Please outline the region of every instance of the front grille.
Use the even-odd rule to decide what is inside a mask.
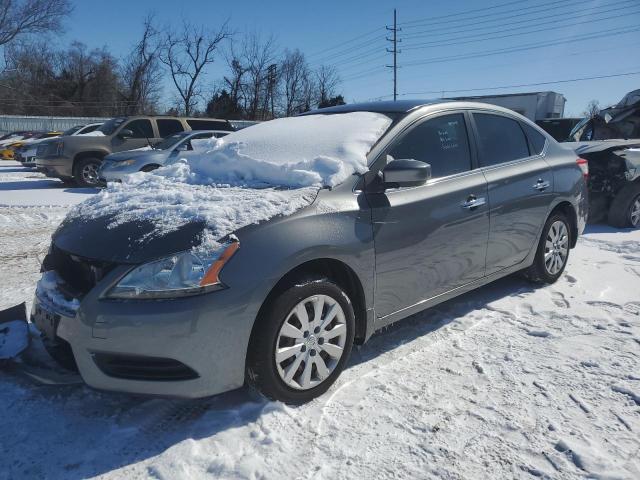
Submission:
[[[43,271],[55,270],[65,283],[72,291],[64,293],[77,297],[82,297],[87,293],[106,275],[115,268],[116,264],[83,258],[64,251],[52,245],[51,250],[45,258],[42,267]],[[64,284],[61,288],[65,288]]]
[[[49,142],[45,142],[39,145],[38,146],[36,152],[36,157],[43,157],[57,155],[58,151],[58,143],[53,141]]]
[[[200,376],[191,368],[176,360],[166,358],[100,353],[93,353],[92,355],[95,363],[104,374],[112,377],[131,380],[162,381],[169,381],[192,380]]]

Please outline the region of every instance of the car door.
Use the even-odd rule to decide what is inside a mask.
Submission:
[[[372,212],[376,265],[376,285],[375,306],[377,317],[385,317],[447,291],[480,278],[484,275],[489,224],[486,181],[482,172],[474,168],[468,133],[468,121],[463,111],[431,116],[416,123],[391,144],[385,153],[396,159],[410,158],[431,164],[432,178],[425,184],[417,187],[391,188],[379,193],[367,193]]]
[[[515,265],[523,261],[534,246],[545,220],[553,194],[553,174],[542,153],[534,151],[535,147],[528,139],[519,120],[507,115],[483,112],[473,112],[472,116],[479,152],[479,163],[488,183],[488,195],[490,211],[490,228],[487,255],[487,275]]]
[[[134,119],[124,124],[113,138],[112,143],[112,151],[115,152],[140,148],[143,147],[148,146],[156,140],[153,127],[151,121],[148,119]],[[120,133],[124,130],[129,130],[133,133],[131,137],[123,138]]]

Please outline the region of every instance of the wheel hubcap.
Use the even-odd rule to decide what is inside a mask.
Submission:
[[[556,221],[551,226],[547,235],[545,246],[545,252],[544,257],[545,267],[548,273],[552,275],[556,274],[564,267],[568,254],[569,244],[568,230],[565,223],[561,221]]]
[[[98,183],[98,169],[97,165],[93,164],[85,165],[82,171],[82,176],[84,181],[89,184],[94,184]]]
[[[290,387],[299,390],[308,390],[322,383],[334,370],[342,357],[347,337],[347,327],[344,312],[339,303],[331,297],[324,295],[314,295],[299,302],[289,313],[280,329],[276,343],[275,356],[276,367],[281,379]]]
[[[630,210],[630,222],[633,227],[639,226],[640,222],[640,195],[635,198],[635,199],[632,203]]]

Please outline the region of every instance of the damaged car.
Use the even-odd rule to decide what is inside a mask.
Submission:
[[[566,145],[571,148],[581,157],[587,160],[589,168],[590,222],[607,222],[612,226],[619,228],[631,227],[636,228],[640,226],[640,89],[628,93],[614,106],[601,110],[595,117],[583,119],[572,131]]]
[[[248,384],[269,398],[296,405],[325,393],[346,367],[353,344],[364,344],[376,330],[517,271],[536,283],[553,283],[560,278],[587,220],[586,163],[523,116],[507,109],[480,103],[441,101],[397,101],[344,105],[265,122],[218,139],[209,151],[135,177],[128,183],[110,183],[106,189],[73,208],[53,236],[33,302],[32,319],[52,355],[77,369],[85,382],[95,388],[134,393],[194,397],[213,395]]]
[[[640,226],[640,139],[635,140],[606,140],[576,143],[571,146],[578,155],[588,161],[589,171],[589,184],[590,206],[589,221],[593,223],[602,222],[607,222],[612,226],[619,228],[631,227],[636,228]]]

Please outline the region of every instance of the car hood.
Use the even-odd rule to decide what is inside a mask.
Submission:
[[[118,161],[122,161],[139,158],[152,156],[155,157],[166,157],[166,152],[162,150],[144,149],[146,150],[129,150],[110,154],[106,158],[106,160],[118,162]]]
[[[52,238],[54,245],[60,249],[72,254],[89,259],[122,264],[138,264],[192,248],[201,242],[201,236],[205,227],[205,222],[200,220],[191,222],[163,235],[156,235],[156,225],[154,221],[144,219],[113,225],[114,215],[106,215],[88,220],[78,217],[67,217],[58,228]]]

